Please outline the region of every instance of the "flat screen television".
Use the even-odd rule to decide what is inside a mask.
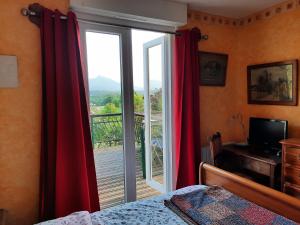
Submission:
[[[278,120],[261,118],[257,118],[251,117],[249,121],[249,144],[258,147],[262,147],[266,151],[271,151],[273,152],[281,150],[281,145],[279,142],[280,140],[288,138],[288,121],[284,120]]]

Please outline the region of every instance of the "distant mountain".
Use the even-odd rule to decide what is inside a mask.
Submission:
[[[121,88],[120,83],[117,82],[113,80],[102,76],[98,76],[98,77],[91,79],[89,79],[89,90],[92,91],[107,91],[116,92],[116,91],[120,92]]]
[[[95,78],[89,79],[89,88],[90,92],[100,92],[98,91],[105,92],[119,92],[121,91],[121,87],[120,83],[109,78],[101,76],[99,76]],[[154,80],[150,80],[150,86],[151,90],[157,89],[161,88],[161,81]],[[139,92],[143,91],[143,87],[136,87],[135,85],[134,90]]]

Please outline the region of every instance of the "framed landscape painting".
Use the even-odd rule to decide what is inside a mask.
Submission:
[[[247,73],[248,71],[248,104],[258,104],[281,105],[289,105],[293,106],[297,105],[298,101],[297,93],[298,87],[298,60],[290,60],[292,61],[287,61],[264,64],[248,66]]]
[[[205,86],[225,86],[227,68],[228,56],[227,54],[214,53],[208,52],[199,51],[200,76],[200,85]]]

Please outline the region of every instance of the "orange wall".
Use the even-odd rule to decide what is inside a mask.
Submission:
[[[24,17],[20,13],[20,9],[33,2],[39,2],[45,6],[51,8],[57,8],[64,12],[66,11],[69,5],[69,0],[14,0],[6,1],[2,0],[0,3],[0,22],[1,26],[0,41],[0,55],[16,55],[18,60],[18,65],[20,85],[18,88],[10,89],[0,89],[0,172],[1,176],[0,181],[0,208],[4,208],[8,210],[8,224],[16,224],[20,225],[33,224],[36,220],[38,212],[38,202],[40,139],[41,103],[41,64],[39,30]]]
[[[221,131],[224,141],[236,139],[236,132],[238,125],[230,119],[233,115],[237,113],[236,106],[236,91],[237,87],[236,82],[236,78],[238,75],[236,71],[237,51],[237,37],[238,31],[235,27],[231,26],[218,25],[205,23],[200,23],[199,20],[194,20],[192,17],[184,28],[188,28],[197,27],[201,30],[202,34],[206,34],[209,36],[209,40],[199,42],[199,50],[221,53],[225,53],[229,55],[226,82],[226,87],[214,87],[200,86],[200,105],[201,141],[203,145],[207,144],[208,137],[217,131]]]
[[[230,119],[233,114],[242,113],[247,132],[248,128],[248,121],[250,116],[284,119],[289,120],[289,135],[292,137],[300,137],[300,106],[280,106],[258,105],[251,105],[247,104],[247,66],[253,64],[257,64],[287,60],[292,59],[300,59],[300,19],[300,8],[296,10],[281,14],[265,20],[255,22],[251,24],[240,27],[235,27],[228,25],[209,24],[198,20],[190,19],[186,27],[190,28],[195,26],[199,27],[203,34],[209,34],[209,40],[199,42],[199,49],[208,51],[225,53],[229,54],[229,59],[226,83],[226,87],[200,87],[200,104],[201,134],[202,144],[207,144],[207,137],[216,131],[221,131],[225,141],[244,141],[241,129],[237,122]]]
[[[247,65],[264,63],[280,61],[292,59],[296,59],[300,60],[300,8],[296,9],[296,10],[281,14],[265,20],[248,25],[239,29],[239,40],[238,57],[236,72],[239,76],[236,76],[237,84],[240,88],[237,89],[236,97],[238,105],[238,109],[242,111],[246,120],[248,120],[249,116],[254,116],[271,118],[286,119],[289,121],[289,136],[294,137],[300,137],[300,106],[281,106],[259,105],[248,105],[247,101],[246,84],[247,86],[246,75],[246,71]]]

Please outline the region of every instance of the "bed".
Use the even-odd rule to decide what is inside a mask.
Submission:
[[[191,186],[167,194],[144,200],[133,202],[92,213],[84,212],[77,212],[66,217],[42,223],[42,225],[77,224],[91,225],[136,224],[164,224],[168,225],[179,224],[214,224],[209,220],[199,220],[205,222],[195,222],[187,217],[180,215],[183,210],[175,210],[170,206],[171,200],[179,197],[184,209],[190,203],[182,202],[180,197],[190,195],[193,193],[200,194],[208,190],[221,189],[225,193],[225,197],[229,193],[240,199],[240,201],[245,201],[255,204],[259,210],[254,213],[253,218],[259,217],[258,215],[260,212],[262,217],[269,216],[276,217],[273,215],[277,214],[276,219],[276,223],[269,224],[297,224],[294,222],[300,222],[300,201],[285,194],[261,185],[233,174],[204,163],[199,166],[200,185]],[[240,222],[232,216],[231,217],[234,221],[229,222],[225,220],[219,220],[218,224],[265,224],[258,220],[252,223]],[[191,202],[195,202],[194,198]],[[218,212],[217,217],[221,212]]]

